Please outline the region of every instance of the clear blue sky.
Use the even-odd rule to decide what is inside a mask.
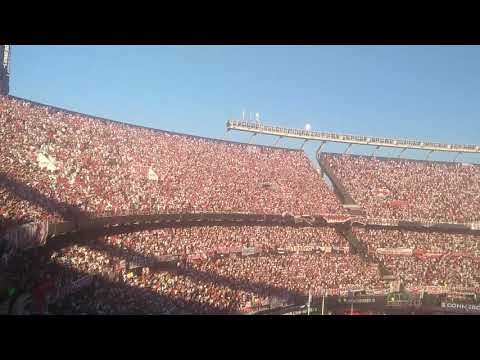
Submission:
[[[314,130],[389,137],[424,139],[441,142],[480,144],[480,46],[14,46],[12,50],[11,79],[11,94],[41,102],[112,119],[156,128],[224,139],[226,119],[240,118],[242,107],[251,112],[260,112],[262,122],[291,127],[303,127],[308,121]],[[249,139],[247,134],[229,133],[228,139],[242,141]],[[326,151],[343,151],[344,145],[328,144]],[[352,147],[352,152],[371,154],[372,148]],[[451,159],[455,154],[435,155],[431,159]],[[464,161],[480,162],[480,156],[465,156]],[[260,137],[256,143],[272,143],[274,138]],[[399,150],[385,150],[378,154],[395,155]],[[306,149],[310,154],[317,146],[307,143]],[[300,142],[284,141],[287,146],[299,146]],[[419,157],[412,151],[406,151],[414,157]]]

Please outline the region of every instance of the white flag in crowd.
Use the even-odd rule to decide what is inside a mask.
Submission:
[[[152,168],[149,168],[148,175],[148,179],[151,180],[157,181],[158,179],[158,175],[154,172]]]
[[[54,171],[57,170],[56,162],[55,158],[46,154],[40,152],[38,153],[37,154],[37,162],[40,168],[45,168],[50,171]]]

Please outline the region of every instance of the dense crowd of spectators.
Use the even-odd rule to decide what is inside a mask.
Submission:
[[[226,213],[241,212],[253,214],[282,214],[286,212],[296,215],[338,214],[342,212],[341,205],[302,151],[234,143],[176,134],[111,122],[65,112],[0,95],[0,164],[0,195],[8,207],[0,205],[3,217],[11,219],[35,219],[47,215],[56,218],[74,218],[85,212],[90,216],[165,213],[216,212]]]
[[[455,257],[444,255],[437,257],[428,257],[381,255],[377,255],[389,270],[403,282],[406,287],[442,286],[446,288],[461,288],[478,289],[480,285],[480,259],[476,257]]]
[[[37,283],[50,279],[56,279],[57,286],[63,286],[87,274],[95,278],[94,283],[58,302],[54,307],[59,313],[88,313],[103,314],[166,313],[170,314],[185,313],[211,314],[218,313],[240,313],[276,302],[280,304],[287,304],[295,298],[308,296],[309,290],[314,293],[324,289],[345,289],[377,286],[382,283],[375,268],[360,260],[356,255],[327,253],[301,253],[297,254],[217,257],[195,262],[186,262],[179,259],[177,270],[161,271],[145,268],[140,272],[132,272],[127,266],[123,268],[119,266],[122,260],[129,260],[129,256],[120,257],[102,242],[93,242],[88,244],[70,245],[49,254],[43,263],[38,262],[36,266],[30,267],[29,272],[35,270]]]
[[[61,221],[62,217],[55,213],[55,211],[52,207],[52,211],[50,214],[41,206],[31,202],[28,200],[15,195],[11,190],[2,185],[2,178],[0,173],[0,233],[3,229],[14,225],[27,223],[32,220],[44,220],[48,219],[56,221]]]
[[[85,216],[92,217],[119,215],[198,212],[307,215],[344,214],[341,204],[312,166],[304,152],[219,141],[169,133],[91,118],[0,96],[0,213],[0,230],[11,225],[36,220],[63,221]],[[52,280],[58,289],[85,275],[93,275],[94,281],[87,288],[58,301],[56,311],[63,313],[128,314],[139,313],[195,313],[206,314],[243,312],[266,304],[291,302],[293,298],[323,289],[386,288],[387,284],[381,280],[377,267],[341,249],[348,249],[348,242],[333,227],[287,226],[218,226],[175,227],[107,236],[85,244],[69,244],[55,251],[47,249],[32,250],[28,259],[19,261],[20,255],[6,266],[26,275],[24,289]],[[326,155],[326,161],[351,195],[372,217],[408,220],[426,220],[463,222],[477,220],[480,207],[480,167],[392,159],[381,160],[370,157]],[[439,253],[432,256],[405,256],[376,254],[386,267],[408,286],[447,286],[478,287],[479,266],[477,236],[428,232],[353,229],[355,235],[373,252],[379,248],[408,248]],[[151,259],[159,259],[163,255],[175,255],[175,270],[160,270],[151,268]],[[242,254],[241,248],[255,248],[254,255]]]
[[[412,221],[467,222],[479,220],[480,206],[480,166],[458,163],[444,163],[432,161],[422,161],[399,159],[383,159],[367,156],[328,154],[323,154],[323,159],[342,183],[347,191],[360,206],[364,208],[370,217],[394,219]]]
[[[212,274],[239,279],[243,283],[254,288],[260,292],[265,283],[270,287],[284,288],[307,295],[310,288],[314,293],[320,289],[338,289],[371,288],[379,285],[380,281],[377,269],[362,261],[358,256],[332,253],[301,253],[284,256],[264,256],[240,258],[236,257],[228,257],[212,262],[204,262],[193,265],[200,270]]]
[[[277,254],[261,254],[253,256],[243,256],[237,255],[211,258],[190,262],[179,256],[175,269],[166,270],[144,267],[139,271],[132,270],[129,264],[139,251],[128,252],[112,249],[108,239],[98,239],[93,241],[71,244],[55,249],[34,249],[32,253],[23,255],[17,264],[27,275],[28,280],[34,287],[52,280],[57,288],[61,288],[89,274],[93,279],[91,284],[51,305],[50,312],[68,314],[232,314],[249,312],[267,306],[283,305],[298,302],[299,296],[304,302],[310,290],[315,296],[323,289],[347,290],[352,289],[388,289],[388,284],[381,280],[377,269],[354,255],[349,254],[320,252]],[[455,258],[444,256],[420,259],[415,257],[379,255],[379,257],[407,288],[425,288],[429,286],[451,288],[479,288],[480,261],[476,258]]]
[[[377,258],[381,260],[388,270],[397,277],[404,281],[405,285],[418,287],[431,286],[444,286],[466,288],[477,288],[480,283],[480,236],[469,234],[460,234],[433,232],[426,232],[398,230],[368,229],[354,227],[353,232],[357,238],[367,245],[369,251],[376,254]],[[389,250],[394,252],[401,249],[412,249],[410,253],[388,254]],[[378,253],[379,250],[387,251],[387,253]]]
[[[378,248],[409,248],[422,250],[435,251],[445,253],[460,253],[464,254],[468,253],[474,255],[480,251],[480,236],[471,234],[461,234],[437,232],[426,232],[402,230],[367,229],[360,227],[354,227],[353,231],[357,238],[367,245],[369,251],[374,251]]]
[[[272,304],[287,304],[301,296],[306,297],[310,291],[317,295],[321,289],[345,290],[362,288],[367,289],[388,288],[388,284],[382,280],[376,268],[355,255],[338,252],[289,252],[285,253],[265,252],[251,256],[234,255],[208,257],[193,261],[184,256],[176,257],[176,269],[165,271],[146,266],[140,272],[132,270],[131,265],[137,263],[138,257],[154,254],[147,246],[125,247],[152,236],[158,236],[165,231],[156,241],[168,242],[169,231],[177,231],[174,236],[182,236],[178,228],[123,235],[120,242],[111,242],[115,237],[110,236],[76,244],[70,244],[55,250],[41,249],[35,254],[30,253],[29,260],[22,259],[20,266],[25,269],[32,286],[53,279],[58,287],[64,286],[87,274],[94,277],[93,284],[55,303],[51,310],[61,313],[116,314],[156,314],[160,313],[177,314],[187,313],[212,314],[242,313]],[[478,289],[480,285],[480,260],[476,257],[439,255],[431,257],[415,256],[397,256],[377,254],[377,258],[408,288],[444,287],[448,289]],[[420,239],[410,243],[402,242],[397,231],[393,231],[391,238],[387,233],[374,230],[369,235],[385,239],[377,241],[373,246],[386,247],[410,246],[414,244],[422,244]],[[329,229],[324,232],[313,238],[323,238],[326,244],[330,241]],[[253,230],[248,227],[233,230],[234,234],[246,234]],[[199,237],[210,232],[205,227],[194,230]],[[367,240],[358,229],[354,232],[364,241],[374,243],[374,238]],[[438,248],[427,241],[422,247],[433,250]],[[294,233],[300,229],[285,229],[284,234]],[[238,241],[245,245],[253,245],[240,237]],[[461,235],[447,235],[452,242]],[[226,229],[218,230],[214,233],[227,233]],[[205,246],[217,246],[216,241]],[[391,242],[387,239],[397,237]],[[228,242],[221,245],[229,247]],[[282,240],[277,244],[283,246]],[[306,234],[303,239],[310,238]]]
[[[197,226],[186,228],[174,228],[160,229],[116,235],[107,236],[106,241],[113,246],[127,250],[136,251],[149,256],[168,255],[182,255],[220,253],[245,247],[254,247],[256,253],[262,252],[268,253],[280,249],[288,251],[301,250],[316,247],[348,247],[347,241],[333,227],[279,226]]]

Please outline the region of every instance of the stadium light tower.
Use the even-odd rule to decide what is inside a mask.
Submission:
[[[255,115],[255,120],[257,124],[260,124],[260,113],[256,112]]]
[[[11,49],[10,45],[1,45],[0,52],[0,59],[1,63],[0,70],[0,94],[4,95],[8,95],[9,91],[10,64]]]

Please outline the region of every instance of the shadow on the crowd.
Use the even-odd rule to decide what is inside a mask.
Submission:
[[[159,313],[158,305],[150,306],[140,299],[150,299],[151,304],[168,304],[161,309],[169,308],[174,309],[184,309],[186,313],[193,312],[209,314],[227,313],[227,311],[216,306],[183,299],[171,298],[165,295],[161,295],[151,290],[127,284],[122,281],[117,281],[96,275],[97,283],[100,288],[105,287],[115,288],[122,293],[130,294],[125,300],[129,302],[136,301],[143,302],[135,313],[145,314],[150,313]],[[305,294],[285,287],[278,287],[269,284],[242,280],[198,270],[186,262],[178,271],[182,275],[187,276],[194,281],[208,282],[217,285],[250,292],[262,296],[270,296],[287,297],[296,299],[305,298]],[[87,218],[87,214],[79,206],[57,201],[48,197],[30,186],[11,178],[6,174],[0,171],[0,184],[15,196],[38,206],[51,214],[57,213],[66,220],[75,220]],[[153,264],[158,260],[154,257],[142,254],[134,250],[118,247],[98,240],[103,236],[118,232],[113,229],[104,229],[88,234],[69,235],[56,238],[44,251],[51,251],[69,245],[73,242],[84,243],[86,239],[92,239],[86,245],[113,256]],[[82,275],[77,271],[64,269],[63,272],[68,271],[72,272],[73,277]],[[96,313],[96,309],[87,309],[86,313]],[[158,224],[144,227],[146,228],[159,228]],[[38,259],[33,262],[37,264],[34,268],[40,266]],[[61,266],[51,272],[62,271]],[[118,229],[119,234],[126,229]],[[35,273],[35,269],[31,269],[31,274]],[[122,313],[118,310],[113,313]]]
[[[60,215],[65,220],[83,219],[87,217],[87,214],[79,206],[55,200],[50,198],[28,185],[11,178],[6,174],[0,171],[0,185],[4,186],[13,196],[29,202],[40,207],[52,215],[56,213]]]
[[[233,312],[215,305],[171,296],[167,294],[161,294],[149,288],[144,288],[126,283],[121,276],[110,272],[93,275],[93,284],[87,286],[76,293],[67,296],[50,307],[50,313],[67,315],[72,314],[97,314],[136,315],[189,314],[228,314]],[[45,260],[50,257],[55,248],[37,248],[27,256],[17,257],[17,264],[11,264],[19,275],[23,269],[23,274],[28,274],[28,283],[23,283],[24,288],[31,289],[45,282],[45,278],[39,274],[49,274],[54,281],[61,279],[70,279],[62,282],[61,288],[67,286],[72,280],[80,278],[90,273],[49,262],[47,266]]]
[[[295,303],[301,303],[305,302],[307,296],[303,292],[297,291],[281,286],[276,286],[262,282],[257,282],[246,280],[233,278],[197,269],[187,263],[184,269],[184,274],[195,280],[201,280],[210,282],[222,286],[224,286],[239,290],[247,291],[263,297],[273,297],[286,298]]]
[[[281,286],[274,286],[270,284],[233,278],[200,270],[190,264],[182,262],[180,273],[185,276],[189,277],[195,281],[208,282],[217,285],[250,292],[262,296],[278,297],[291,299],[297,303],[305,302],[306,297],[305,293]],[[78,234],[75,241],[81,244],[106,253],[111,256],[119,257],[128,261],[142,262],[148,264],[155,264],[158,260],[155,256],[151,256],[143,254],[135,250],[117,246],[101,241],[106,234],[106,230],[89,235]],[[62,247],[62,242],[59,240],[55,246]],[[72,240],[71,236],[68,241],[70,244]]]

